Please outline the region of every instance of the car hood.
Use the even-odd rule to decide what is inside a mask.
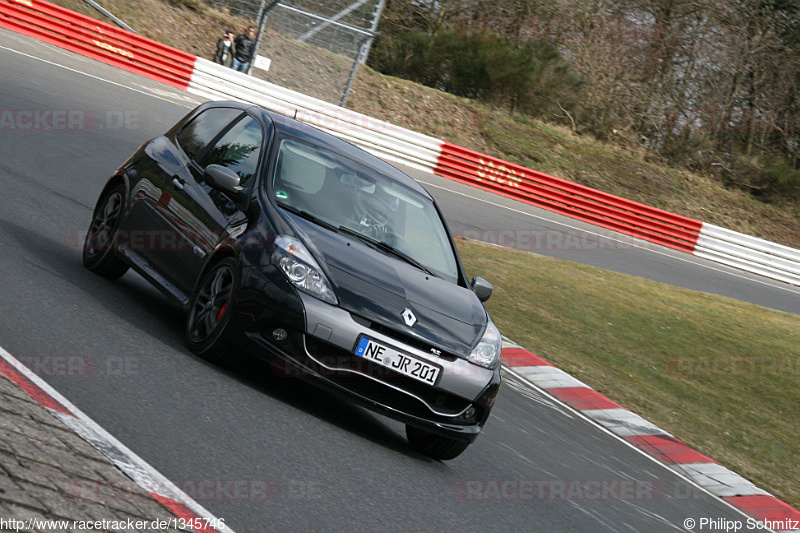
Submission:
[[[457,356],[465,357],[479,340],[487,324],[487,313],[473,291],[422,271],[402,260],[378,251],[354,237],[328,230],[293,214],[289,214],[297,232],[325,269],[343,308],[352,313],[400,333],[413,337],[436,348]],[[401,315],[409,308],[417,319],[413,326],[408,326]]]

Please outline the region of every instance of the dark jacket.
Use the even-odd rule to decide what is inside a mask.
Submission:
[[[236,54],[236,45],[235,41],[232,41],[226,53],[226,48],[224,43],[224,39],[219,39],[217,43],[217,49],[216,53],[214,57],[214,62],[221,64],[228,67],[232,66],[232,62],[235,52]]]
[[[236,46],[235,57],[238,61],[247,63],[251,62],[256,40],[250,39],[246,34],[241,34],[236,37],[234,42]]]

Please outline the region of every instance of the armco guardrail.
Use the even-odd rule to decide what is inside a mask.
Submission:
[[[712,225],[704,223],[695,251],[695,255],[730,266],[796,285],[800,285],[800,250],[795,249]]]
[[[683,251],[692,252],[702,226],[702,222],[668,212],[593,189],[447,143],[445,142],[435,170],[437,174],[500,194],[603,227]]]
[[[212,99],[237,99],[260,105],[307,122],[348,140],[381,157],[460,181],[621,232],[663,245],[689,252],[693,249],[703,223],[598,191],[478,153],[368,117],[245,75],[199,58],[188,91]]]
[[[382,158],[544,208],[561,214],[741,269],[800,286],[800,251],[751,237],[615,196],[460,147],[334,105],[243,74],[107,24],[40,0],[0,0],[0,25],[92,58],[141,74],[210,99],[230,99],[250,102],[309,123],[351,142]]]
[[[13,30],[63,48],[180,88],[187,88],[194,67],[195,56],[140,36],[134,33],[40,0],[0,0],[0,26]]]

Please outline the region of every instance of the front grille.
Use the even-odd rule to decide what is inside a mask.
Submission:
[[[338,380],[342,385],[379,402],[418,416],[430,417],[433,413],[430,408],[443,415],[443,419],[461,414],[471,405],[470,401],[398,373],[393,370],[347,352],[335,346],[306,335],[306,350],[315,360],[336,371],[331,375],[325,375]],[[403,393],[395,389],[408,392]]]
[[[351,316],[355,321],[363,326],[402,343],[448,361],[455,361],[458,357],[450,353],[445,352],[426,342],[418,338],[370,320],[351,313]]]

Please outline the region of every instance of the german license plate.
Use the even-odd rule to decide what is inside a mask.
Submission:
[[[415,358],[365,337],[360,337],[354,354],[404,375],[430,385],[434,385],[441,371],[440,367]]]

